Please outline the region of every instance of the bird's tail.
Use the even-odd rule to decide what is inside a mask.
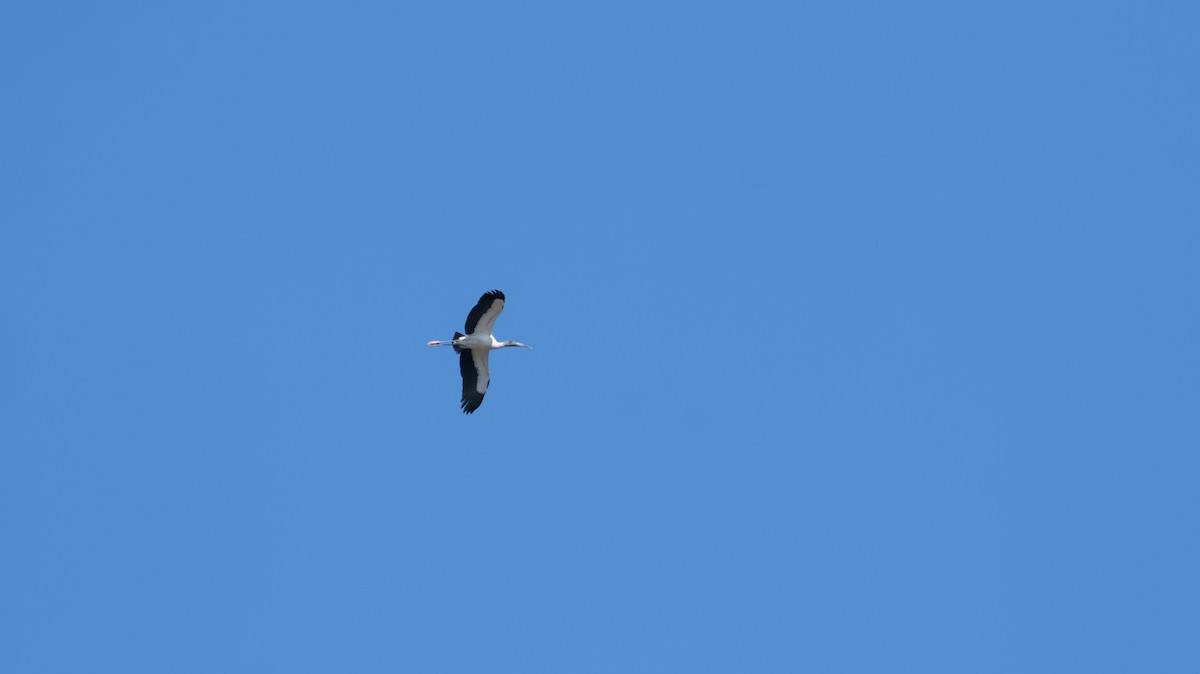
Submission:
[[[453,340],[457,340],[465,335],[456,331],[454,334]],[[456,345],[452,345],[453,349],[454,349],[455,353],[461,353],[462,349]]]

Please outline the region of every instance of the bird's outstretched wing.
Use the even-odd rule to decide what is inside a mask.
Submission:
[[[505,297],[503,291],[493,290],[483,294],[474,308],[470,311],[465,324],[465,334],[471,335],[479,331],[483,334],[491,334],[496,319],[503,309]]]
[[[464,349],[460,352],[460,367],[463,383],[461,406],[464,413],[471,414],[481,405],[490,381],[489,364],[490,349],[486,348]]]

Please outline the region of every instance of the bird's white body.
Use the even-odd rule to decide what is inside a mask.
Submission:
[[[509,347],[533,348],[516,341],[497,341],[491,333],[496,319],[503,309],[505,298],[502,292],[494,290],[484,294],[468,315],[465,327],[466,334],[455,333],[454,339],[447,341],[434,340],[427,342],[428,346],[452,346],[460,355],[460,370],[463,378],[462,409],[467,414],[473,413],[481,404],[490,382],[489,351]]]
[[[480,348],[495,349],[504,348],[505,344],[495,339],[493,335],[489,334],[484,335],[477,332],[452,341],[454,345],[463,348],[471,349]]]

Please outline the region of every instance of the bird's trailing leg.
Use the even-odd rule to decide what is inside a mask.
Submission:
[[[454,334],[454,339],[449,341],[433,340],[427,342],[427,346],[454,346],[457,353],[460,349],[459,344],[467,337],[456,331]]]

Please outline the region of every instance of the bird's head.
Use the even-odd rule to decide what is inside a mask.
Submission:
[[[518,342],[509,340],[502,343],[504,347],[520,347],[532,349],[534,347]]]

